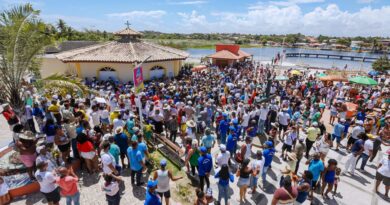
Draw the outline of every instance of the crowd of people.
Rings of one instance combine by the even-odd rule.
[[[267,175],[276,157],[283,161],[279,186],[274,192],[271,204],[300,204],[313,199],[315,192],[327,199],[336,192],[343,174],[353,175],[361,158],[360,172],[364,172],[367,163],[373,163],[379,151],[390,144],[390,100],[389,83],[377,76],[380,86],[359,86],[338,82],[331,83],[319,81],[314,74],[304,70],[301,75],[293,75],[287,70],[275,70],[271,67],[247,62],[242,62],[223,68],[212,68],[205,72],[183,72],[178,78],[146,82],[144,90],[137,95],[131,83],[122,83],[110,80],[85,79],[85,84],[95,91],[83,97],[79,94],[55,95],[45,97],[32,89],[25,89],[24,94],[25,108],[22,114],[17,115],[8,104],[3,104],[3,114],[13,133],[14,149],[20,153],[20,159],[27,169],[30,178],[39,182],[41,191],[49,204],[59,204],[62,195],[68,204],[80,204],[80,193],[78,189],[78,177],[73,169],[76,159],[81,160],[82,170],[91,174],[102,173],[104,179],[101,188],[109,205],[120,205],[123,176],[120,174],[127,169],[131,171],[131,182],[133,186],[146,186],[145,205],[169,204],[171,195],[171,182],[183,179],[166,168],[171,159],[162,159],[153,173],[147,167],[152,164],[151,147],[157,143],[156,136],[164,137],[182,149],[186,172],[188,177],[199,181],[194,201],[195,205],[218,204],[229,204],[231,186],[237,186],[239,191],[238,203],[246,202],[248,194],[255,194],[268,189]],[[387,198],[390,186],[390,148],[386,150],[387,157],[383,157],[377,166],[375,190],[379,192],[381,183],[385,184],[385,194]],[[327,156],[330,149],[348,154],[344,167],[339,166],[341,162]],[[0,177],[1,205],[10,201],[5,183]],[[275,80],[276,74],[290,76],[288,81]],[[357,104],[357,111],[351,114],[347,103]],[[210,177],[214,177],[218,182],[216,190],[210,186]],[[213,191],[219,192],[214,199]],[[149,179],[145,180],[145,174],[149,174]]]

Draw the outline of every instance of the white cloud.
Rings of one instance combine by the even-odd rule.
[[[119,17],[133,19],[146,18],[144,17],[153,18],[160,18],[166,15],[166,11],[160,10],[153,10],[149,11],[134,11],[119,13],[115,13],[107,14],[107,16],[112,17]]]
[[[367,4],[372,3],[376,0],[358,0],[358,3]]]
[[[195,10],[189,13],[179,13],[181,20],[179,26],[183,25],[181,30],[184,32],[230,32],[268,34],[302,33],[312,35],[317,35],[321,34],[325,35],[346,36],[388,36],[390,32],[390,6],[385,6],[378,8],[365,7],[355,12],[341,10],[335,3],[324,7],[317,7],[311,11],[304,12],[299,5],[293,4],[288,6],[268,5],[263,5],[248,8],[248,11],[242,13],[226,12],[214,12],[209,16],[199,13]]]
[[[272,5],[281,6],[288,6],[300,4],[304,4],[317,3],[321,3],[326,1],[324,0],[288,0],[284,1],[272,1],[268,2]]]
[[[167,4],[176,5],[195,5],[204,4],[208,2],[206,1],[196,0],[198,1],[184,1],[174,2],[170,2]]]

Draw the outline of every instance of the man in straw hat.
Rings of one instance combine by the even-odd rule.
[[[17,147],[20,153],[20,159],[27,168],[27,171],[31,179],[34,179],[33,173],[36,157],[36,139],[34,135],[31,131],[26,131],[26,132],[19,135],[19,139],[16,143],[16,147]]]
[[[119,146],[120,150],[120,156],[123,169],[124,168],[126,167],[124,163],[124,158],[127,158],[128,162],[127,164],[129,167],[130,161],[127,155],[127,150],[129,146],[128,145],[128,139],[126,135],[126,134],[123,133],[123,129],[122,127],[118,127],[117,129],[116,127],[114,138],[115,144],[117,144]]]

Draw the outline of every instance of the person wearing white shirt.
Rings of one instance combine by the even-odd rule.
[[[101,125],[100,124],[100,113],[97,106],[95,105],[93,106],[92,107],[92,113],[91,111],[90,116],[92,120],[93,127]]]
[[[251,193],[256,193],[256,188],[258,183],[258,179],[264,166],[264,160],[263,155],[261,150],[258,150],[256,154],[256,158],[254,161],[253,160],[251,165],[252,171],[255,173],[250,176],[250,187],[252,188]]]
[[[103,151],[102,149],[103,153],[101,155],[102,167],[103,171],[105,174],[109,174],[114,173],[112,174],[118,175],[119,173],[116,169],[116,163],[114,158],[109,152],[110,147],[110,143],[108,141],[104,141],[102,145]]]
[[[267,117],[269,110],[268,106],[266,104],[262,104],[262,107],[260,108],[260,112],[258,126],[258,132],[259,134],[263,134],[264,132],[264,126],[267,119]]]
[[[106,200],[110,203],[108,204],[120,204],[120,200],[121,198],[119,190],[119,183],[117,183],[122,181],[122,180],[120,176],[116,176],[112,174],[104,174],[103,176],[104,180],[101,187],[106,196]]]
[[[60,197],[61,199],[60,194],[58,186],[55,182],[56,182],[55,176],[52,172],[47,170],[48,166],[48,164],[45,160],[36,165],[38,169],[35,174],[35,178],[36,178],[40,186],[40,191],[45,197],[48,203],[48,204],[55,205],[59,205]]]
[[[361,171],[364,171],[364,169],[368,160],[371,156],[373,151],[374,145],[373,140],[374,142],[375,136],[371,134],[367,134],[368,138],[364,143],[364,147],[363,145],[364,150],[363,152],[358,158],[356,162],[356,164],[358,163],[361,158],[362,160],[362,162],[360,168]]]
[[[228,165],[230,158],[230,152],[226,150],[226,146],[223,144],[220,145],[220,150],[221,152],[217,155],[216,159],[216,163],[218,167],[223,167],[221,166],[225,164]]]
[[[117,116],[119,117],[113,120],[113,130],[115,130],[119,127],[123,127],[125,126],[125,122],[121,119],[118,118],[121,116]]]
[[[243,115],[242,120],[241,126],[243,127],[243,136],[244,138],[246,133],[245,131],[248,126],[249,126],[250,116],[247,112],[247,110],[245,110]]]
[[[284,132],[288,130],[287,129],[290,119],[290,116],[287,111],[288,111],[287,108],[282,108],[284,109],[280,112],[279,112],[277,116],[278,116],[279,128],[279,136],[281,136],[282,129]]]
[[[382,160],[380,162],[377,168],[376,177],[376,182],[375,189],[376,193],[378,193],[378,189],[381,182],[385,185],[385,196],[388,197],[388,193],[390,189],[390,149],[385,153],[389,156],[385,157],[385,155]]]
[[[351,137],[348,139],[347,144],[348,149],[350,149],[353,144],[354,144],[357,139],[358,141],[358,136],[360,133],[364,133],[365,131],[364,127],[361,125],[363,125],[363,121],[360,120],[356,122],[357,126],[354,127],[351,132]]]

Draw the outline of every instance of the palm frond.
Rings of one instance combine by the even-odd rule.
[[[85,86],[81,80],[81,79],[63,75],[59,74],[54,74],[42,79],[37,82],[38,83],[42,84],[44,89],[52,88],[63,89],[67,91],[69,93],[76,93],[82,96],[86,94],[91,93],[91,91],[86,85]]]

